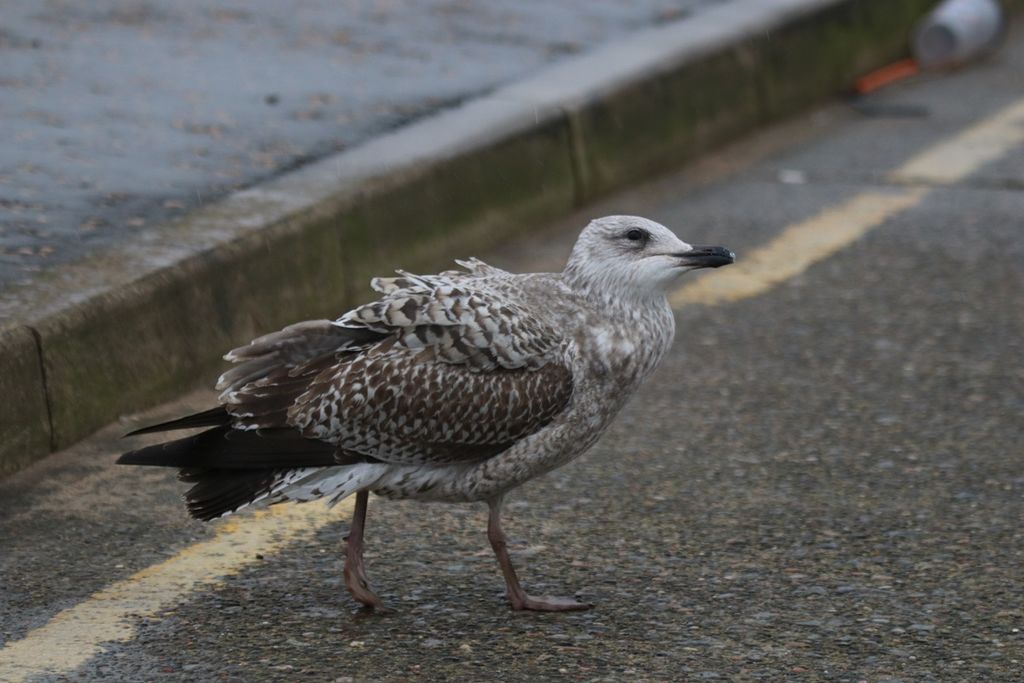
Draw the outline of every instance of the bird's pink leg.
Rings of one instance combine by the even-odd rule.
[[[383,602],[371,589],[365,570],[363,559],[363,537],[368,501],[368,491],[359,491],[356,495],[355,509],[346,542],[344,569],[343,571],[346,587],[354,599],[367,607],[379,609],[384,607]]]
[[[549,597],[532,597],[523,590],[509,556],[507,548],[507,541],[500,523],[501,499],[489,501],[488,538],[502,570],[507,586],[507,596],[513,610],[552,611],[569,611],[590,609],[592,605],[565,598]]]

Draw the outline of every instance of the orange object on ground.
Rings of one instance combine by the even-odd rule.
[[[920,69],[914,58],[907,58],[885,66],[859,78],[855,83],[854,90],[859,94],[864,95],[879,89],[904,78],[917,74]]]

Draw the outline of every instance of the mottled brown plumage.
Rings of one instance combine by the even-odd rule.
[[[359,491],[347,559],[346,580],[353,597],[367,605],[381,604],[367,584],[361,554],[367,490],[388,497],[460,502],[485,500],[492,507],[488,535],[506,578],[510,600],[516,609],[579,609],[579,602],[531,598],[522,591],[509,561],[498,515],[506,491],[579,455],[593,444],[640,382],[652,372],[672,341],[674,325],[664,290],[685,270],[730,263],[733,255],[720,248],[693,248],[658,224],[638,217],[615,216],[593,221],[582,234],[563,273],[515,275],[474,260],[458,262],[464,270],[376,279],[371,283],[381,297],[334,320],[310,321],[293,325],[230,352],[225,358],[237,364],[219,379],[221,408],[145,430],[211,426],[203,434],[125,454],[121,462],[181,467],[184,480],[196,482],[187,495],[191,513],[207,520],[261,499],[302,501],[325,497],[332,502]]]

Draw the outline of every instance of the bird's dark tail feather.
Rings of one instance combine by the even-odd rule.
[[[222,405],[211,409],[165,422],[138,429],[128,433],[124,436],[131,436],[159,432],[207,427],[224,426],[230,424],[231,416]]]
[[[276,429],[241,431],[226,425],[216,427],[197,434],[127,452],[118,459],[117,464],[229,470],[252,470],[270,468],[289,468],[341,465],[335,454],[335,447],[328,443],[303,437],[296,429]]]
[[[304,439],[292,429],[280,439],[274,434],[263,436],[255,432],[241,432],[224,425],[190,436],[126,452],[118,459],[117,464],[172,467],[179,468],[179,479],[194,483],[185,495],[188,511],[195,518],[207,521],[235,511],[269,494],[275,485],[297,464],[305,462],[327,465],[333,464],[332,449],[326,444]],[[277,467],[273,465],[289,465],[293,467]],[[182,423],[174,420],[170,425]]]
[[[312,467],[327,467],[376,461],[367,455],[337,453],[335,445],[304,437],[294,428],[284,428],[241,431],[224,424],[193,435],[127,452],[118,459],[117,464],[172,467],[179,468],[179,479],[194,484],[185,495],[189,512],[192,516],[205,521],[220,517],[265,497],[297,470]],[[176,425],[193,418],[214,419],[213,410],[164,424]],[[146,429],[157,432],[161,424]],[[199,419],[188,426],[200,424]]]
[[[265,497],[271,493],[276,484],[288,474],[291,470],[266,468],[255,470],[205,470],[188,474],[182,472],[182,479],[197,482],[184,494],[188,510],[191,516],[204,521],[208,521],[236,511],[241,508]]]

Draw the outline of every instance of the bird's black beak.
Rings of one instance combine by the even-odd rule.
[[[690,268],[716,268],[734,263],[736,254],[723,247],[715,246],[694,246],[691,251],[674,254],[680,261],[680,265]]]

